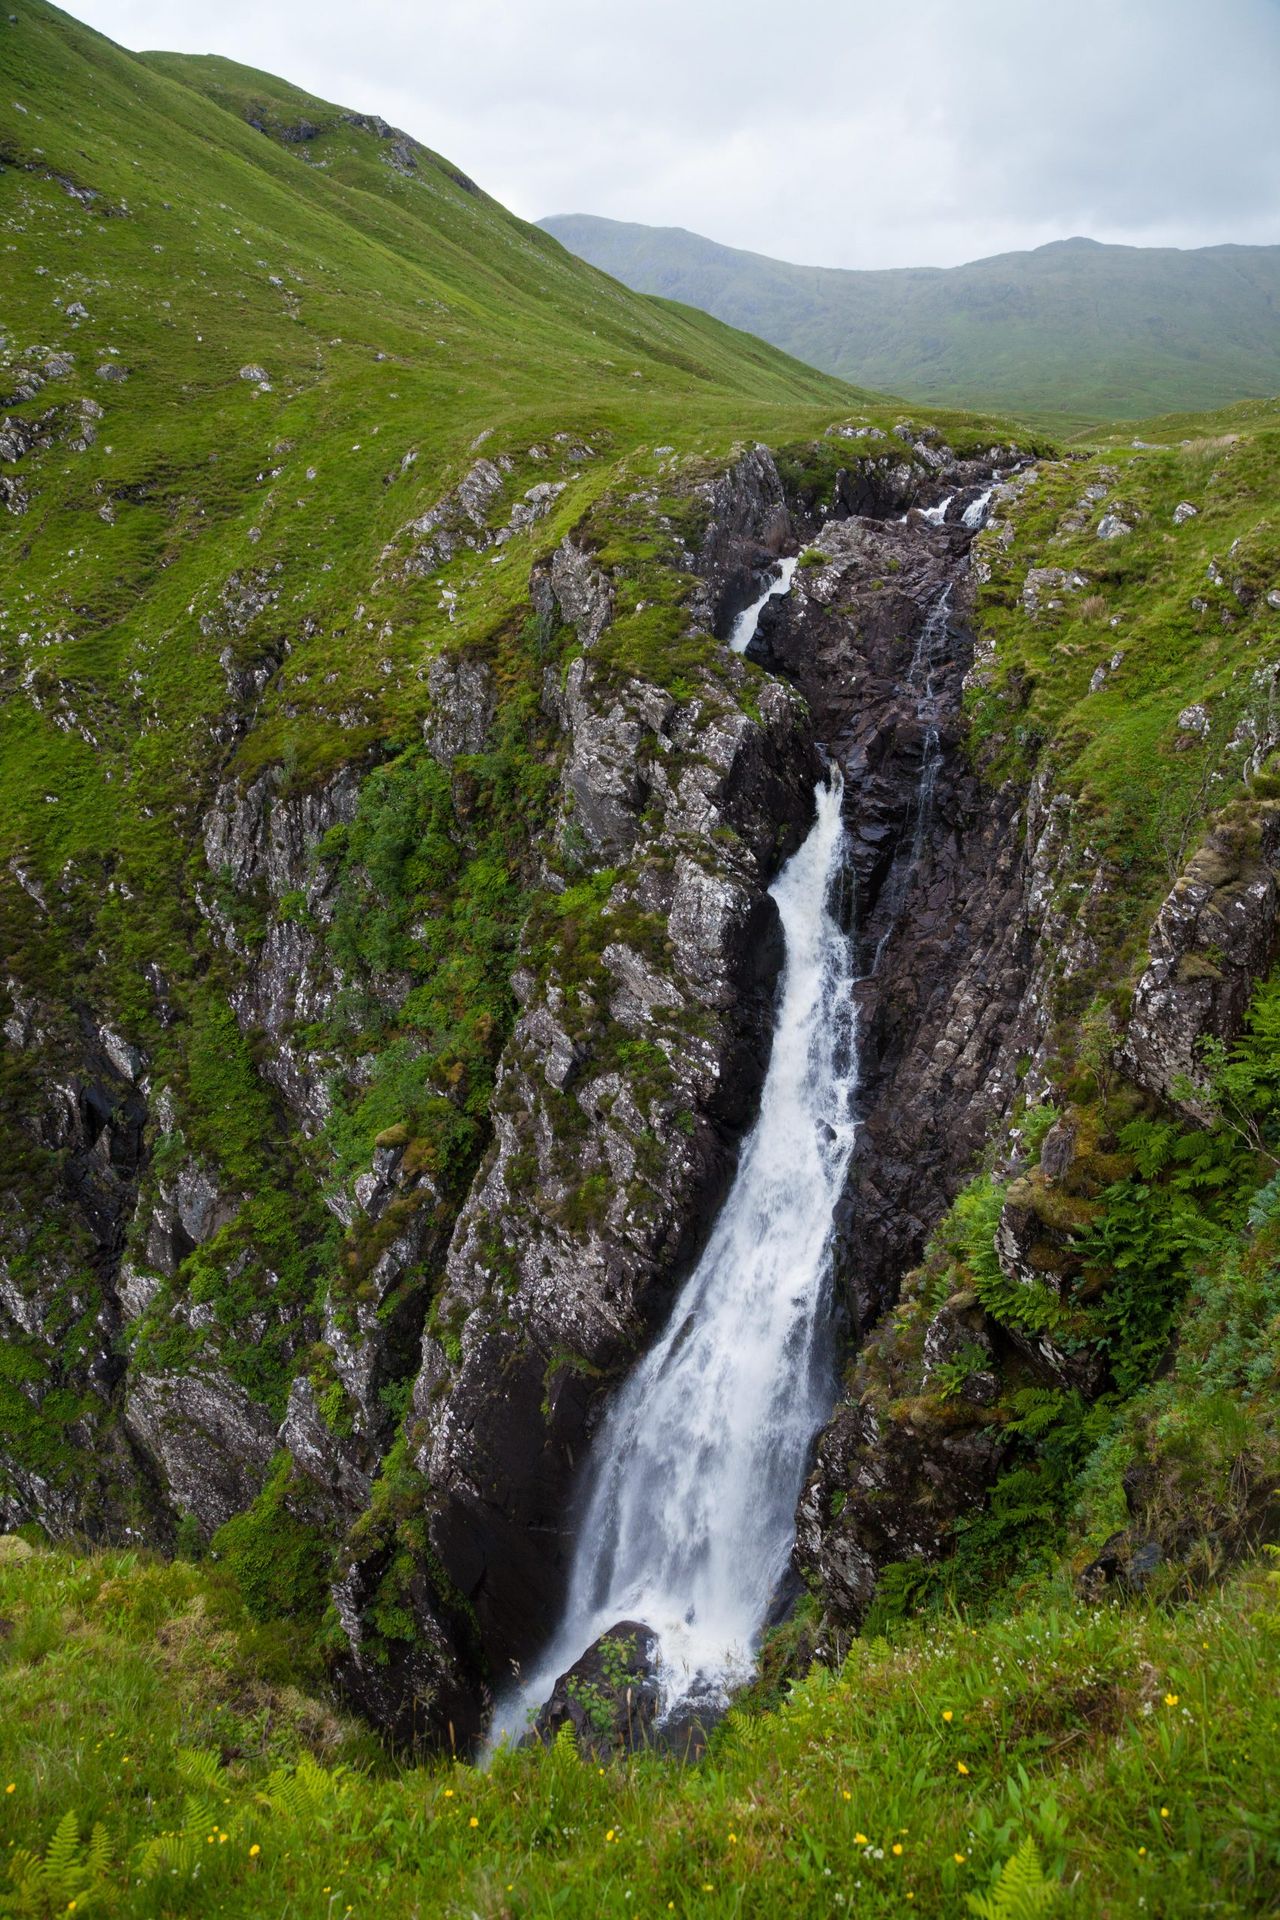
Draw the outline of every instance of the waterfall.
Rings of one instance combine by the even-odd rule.
[[[938,526],[945,524],[946,514],[955,495],[948,495],[942,501],[931,507],[913,507],[897,517],[897,524],[908,524],[913,513],[917,514],[922,520],[931,525]]]
[[[843,869],[842,778],[836,770],[816,794],[816,824],[771,888],[787,944],[771,1056],[755,1126],[743,1144],[736,1177],[698,1265],[680,1291],[664,1333],[617,1394],[594,1445],[593,1467],[562,1625],[534,1671],[496,1713],[491,1739],[518,1738],[559,1677],[600,1635],[624,1618],[645,1622],[658,1637],[662,1720],[688,1710],[723,1708],[732,1688],[747,1680],[771,1600],[788,1565],[797,1503],[814,1434],[829,1410],[831,1387],[826,1343],[833,1214],[852,1155],[857,1064],[852,945],[832,912]]]
[[[798,561],[796,557],[787,557],[779,562],[780,571],[761,596],[738,615],[731,631],[728,643],[733,651],[744,654],[756,632],[761,614],[769,599],[789,592]]]
[[[1000,472],[998,468],[994,471],[992,484],[968,505],[964,510],[961,518],[963,527],[971,531],[978,531],[985,523],[991,500],[1000,477]]]

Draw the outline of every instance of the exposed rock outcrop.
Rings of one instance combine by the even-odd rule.
[[[455,1228],[428,1330],[408,1424],[411,1461],[430,1490],[425,1524],[438,1579],[427,1637],[453,1633],[454,1666],[434,1684],[436,1726],[446,1698],[459,1740],[479,1731],[483,1698],[474,1655],[457,1640],[458,1597],[475,1623],[490,1673],[531,1656],[548,1630],[566,1572],[570,1489],[599,1404],[600,1384],[616,1378],[643,1345],[702,1241],[732,1171],[735,1142],[749,1118],[767,1057],[780,936],[767,885],[808,824],[819,766],[801,702],[781,684],[757,689],[755,714],[735,697],[744,672],[732,659],[683,700],[642,679],[604,671],[591,658],[612,598],[609,584],[582,548],[562,547],[534,589],[544,608],[576,627],[589,649],[546,697],[566,740],[555,860],[607,878],[585,898],[560,949],[538,956],[538,929],[530,931],[530,964],[515,977],[523,1007],[499,1070],[492,1150]],[[387,1681],[356,1631],[347,1683],[365,1705]],[[733,538],[712,533],[716,566],[732,564]],[[759,543],[750,512],[741,539]]]
[[[751,654],[794,680],[810,706],[816,731],[843,766],[855,891],[851,911],[864,959],[860,1039],[862,1128],[838,1235],[838,1273],[855,1321],[865,1329],[886,1303],[1019,1083],[1015,1062],[1038,1051],[1046,1022],[1033,975],[1036,943],[1048,901],[1037,910],[1028,878],[1036,850],[1018,821],[1019,795],[985,790],[963,755],[962,689],[971,661],[966,529],[929,525],[917,516],[907,523],[854,518],[824,526],[813,549],[822,559],[799,567],[789,598],[766,607]]]
[[[1239,1035],[1255,981],[1268,970],[1280,939],[1280,883],[1280,805],[1264,802],[1246,819],[1219,825],[1191,858],[1158,913],[1149,942],[1150,961],[1136,985],[1123,1051],[1124,1066],[1138,1084],[1165,1098],[1184,1103],[1193,1116],[1203,1117],[1204,1103],[1195,1090],[1203,1080],[1199,1049],[1206,1036],[1229,1042]]]
[[[159,1465],[165,1477],[167,1497],[179,1514],[193,1514],[204,1538],[252,1503],[266,1476],[276,1446],[274,1423],[237,1383],[220,1371],[194,1371],[178,1375],[141,1375],[129,1385],[124,1418],[129,1433]]]

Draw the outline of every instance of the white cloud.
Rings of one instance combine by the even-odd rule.
[[[820,265],[944,265],[1077,233],[1144,245],[1280,240],[1280,10],[1263,0],[1078,0],[1068,9],[1025,0],[924,0],[892,9],[877,0],[659,0],[439,0],[411,7],[398,0],[219,0],[79,0],[79,15],[124,44],[221,53],[363,110],[379,112],[448,156],[520,215],[578,212],[688,227],[730,244]]]

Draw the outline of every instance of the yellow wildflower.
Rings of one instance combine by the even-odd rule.
[[[1170,1811],[1168,1807],[1162,1806],[1160,1810],[1160,1814],[1162,1818],[1166,1819],[1170,1817]]]
[[[454,1797],[454,1789],[445,1789],[444,1792],[443,1797],[448,1798]]]
[[[732,1845],[737,1845],[737,1834],[731,1831],[728,1835],[728,1843]]]
[[[851,1800],[851,1792],[848,1790],[842,1790],[842,1797],[847,1802]]]
[[[953,1859],[956,1864],[963,1864],[967,1856],[964,1852],[957,1851],[953,1853]]]
[[[1165,1696],[1165,1705],[1171,1707],[1176,1707],[1179,1703],[1179,1696],[1177,1693],[1169,1692]]]
[[[615,1829],[609,1829],[605,1836],[606,1844],[611,1843],[615,1840]]]
[[[253,1843],[249,1849],[249,1858],[256,1858],[260,1853],[261,1849],[259,1843]]]
[[[970,1771],[967,1766],[963,1761],[957,1761],[957,1772],[963,1776],[967,1776]]]
[[[944,1723],[950,1724],[953,1719],[953,1711],[949,1709],[943,1711],[942,1716]]]
[[[16,1790],[16,1782],[11,1782],[5,1787],[6,1794],[13,1794]]]
[[[478,1816],[470,1816],[469,1825],[472,1829],[478,1828],[479,1824]]]
[[[861,1832],[856,1832],[854,1838],[854,1843],[866,1847],[869,1843],[868,1836]]]
[[[891,1850],[894,1856],[901,1856],[903,1852],[903,1847],[901,1842],[895,1842]]]

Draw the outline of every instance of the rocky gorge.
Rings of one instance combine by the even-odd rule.
[[[273,1271],[247,1320],[200,1302],[202,1249],[250,1272],[246,1202],[187,1142],[172,1097],[129,1038],[11,985],[7,1035],[17,1055],[63,1051],[66,1075],[44,1083],[33,1119],[91,1259],[95,1294],[68,1292],[56,1263],[29,1261],[36,1287],[5,1271],[4,1312],[34,1341],[55,1345],[78,1316],[79,1443],[98,1465],[74,1492],[10,1460],[4,1520],[170,1541],[181,1531],[232,1552],[246,1513],[265,1513],[327,1589],[340,1635],[335,1669],[351,1700],[399,1739],[469,1747],[481,1736],[494,1690],[536,1656],[563,1600],[585,1460],[609,1397],[657,1332],[723,1201],[768,1061],[782,937],[768,885],[808,829],[814,784],[828,763],[843,771],[846,835],[841,915],[855,949],[859,1060],[856,1142],[831,1241],[830,1365],[870,1340],[855,1393],[837,1404],[800,1504],[795,1560],[837,1633],[862,1618],[889,1563],[935,1558],[1000,1475],[1008,1446],[998,1426],[920,1413],[904,1426],[868,1383],[903,1281],[993,1136],[1019,1165],[1018,1116],[1050,1095],[1055,1015],[1098,951],[1090,920],[1107,896],[1102,869],[1081,889],[1071,801],[1044,775],[993,783],[970,751],[965,693],[980,685],[973,541],[994,553],[1039,476],[1028,454],[1009,444],[959,458],[932,429],[904,426],[775,457],[762,445],[679,492],[679,517],[654,492],[600,507],[535,565],[528,585],[539,749],[550,778],[543,817],[518,856],[534,892],[510,978],[515,1007],[496,1061],[483,1151],[463,1189],[414,1126],[385,1129],[364,1171],[314,1187],[312,1236],[341,1234],[340,1274],[316,1298],[272,1299]],[[300,1141],[319,1140],[332,1115],[335,1055],[323,1021],[352,985],[332,939],[343,913],[344,847],[361,820],[369,772],[351,767],[291,794],[276,771],[216,789],[203,824],[198,906],[231,972],[226,1004]],[[1203,899],[1191,866],[1161,915],[1126,1041],[1131,1077],[1166,1097],[1206,1032],[1230,1041],[1275,943],[1269,830],[1234,879],[1218,855]],[[464,837],[470,785],[502,726],[501,663],[466,651],[433,662],[423,750]],[[639,668],[622,644],[618,571],[601,562],[611,513],[659,537],[649,576],[676,580],[678,617],[700,650],[679,684]],[[1000,1324],[962,1289],[923,1330],[922,1376],[973,1354],[965,1393],[976,1408],[998,1397],[998,1358],[1012,1340],[1033,1370],[1099,1390],[1100,1373]],[[799,555],[789,591],[766,601],[744,660],[720,644],[787,554]],[[995,1245],[1015,1280],[1041,1226],[1011,1194]],[[1230,957],[1213,989],[1173,984],[1195,945]],[[393,1011],[407,987],[375,968],[364,991]],[[244,1348],[272,1353],[273,1393],[243,1365]]]

